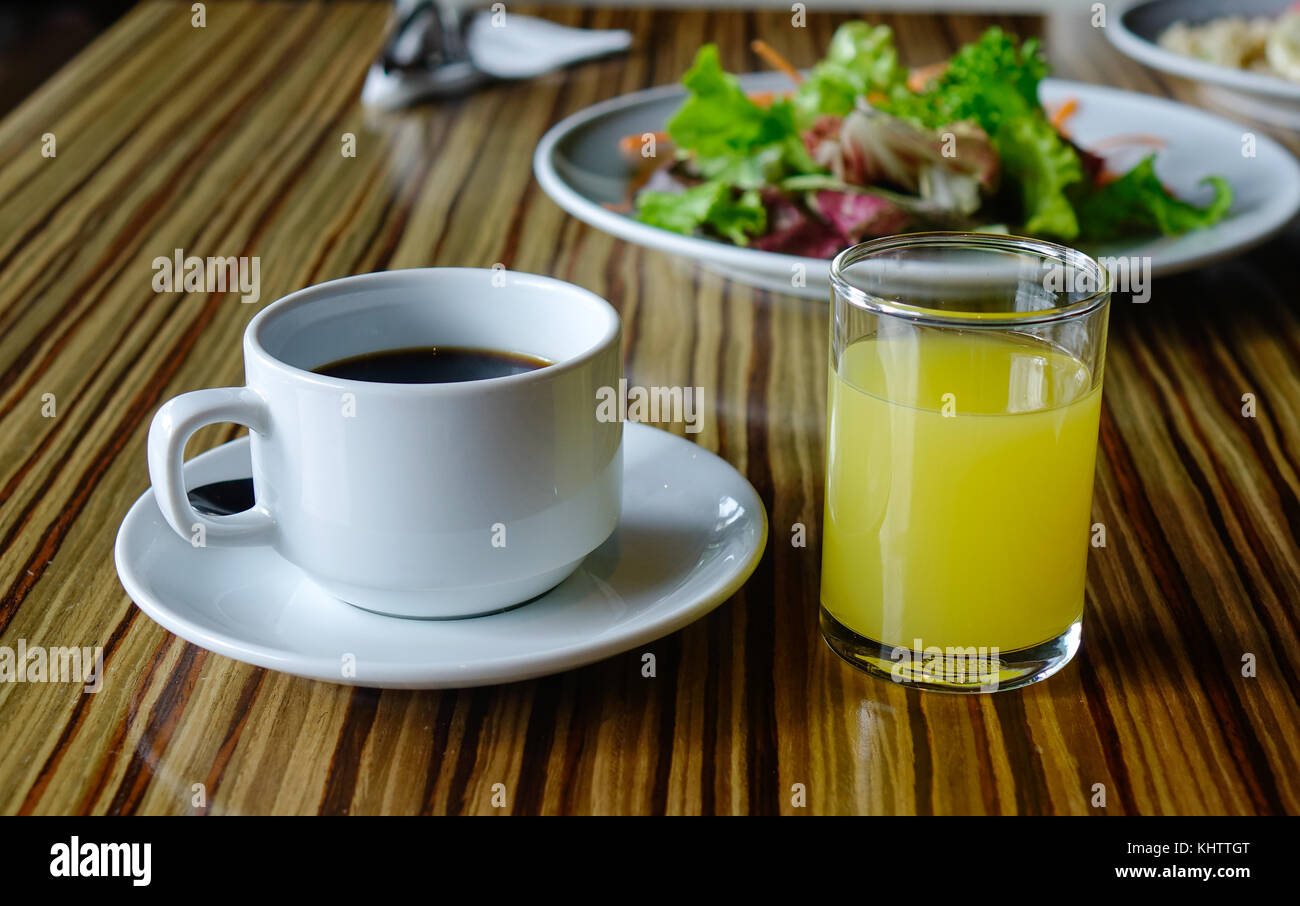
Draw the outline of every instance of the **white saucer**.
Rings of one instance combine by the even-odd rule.
[[[463,620],[431,621],[394,618],[364,611],[330,597],[268,547],[192,547],[165,523],[150,490],[137,500],[122,523],[115,546],[116,567],[124,588],[146,614],[170,631],[203,648],[256,665],[329,682],[388,688],[455,688],[518,681],[588,664],[657,639],[694,621],[730,597],[750,575],[764,551],[767,517],[758,494],[731,465],[689,441],[642,424],[625,424],[623,512],[617,530],[565,582],[543,596],[514,610]],[[198,456],[184,466],[188,488],[251,474],[247,437]],[[344,675],[347,655],[355,664],[353,675]]]

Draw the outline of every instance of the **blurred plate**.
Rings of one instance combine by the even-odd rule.
[[[1148,256],[1154,277],[1180,272],[1244,251],[1278,232],[1300,210],[1300,165],[1289,152],[1263,134],[1256,137],[1255,157],[1244,157],[1241,125],[1170,100],[1099,86],[1048,78],[1041,86],[1040,96],[1049,108],[1073,96],[1080,106],[1070,121],[1071,135],[1085,147],[1113,134],[1144,133],[1159,135],[1168,142],[1157,158],[1156,169],[1162,181],[1183,198],[1204,204],[1211,194],[1199,181],[1207,175],[1224,175],[1235,191],[1232,212],[1216,226],[1177,237],[1144,239],[1084,247],[1093,256]],[[541,188],[565,211],[596,228],[626,241],[682,256],[733,279],[765,289],[824,299],[829,296],[829,260],[760,251],[658,229],[605,206],[622,203],[633,169],[618,151],[618,141],[626,135],[659,131],[681,103],[685,93],[681,85],[669,85],[617,97],[571,115],[547,132],[534,153],[534,170]],[[750,92],[789,90],[789,80],[778,72],[741,76],[742,85]],[[806,285],[791,285],[802,268]]]
[[[1174,53],[1159,46],[1158,37],[1169,27],[1180,20],[1196,26],[1227,15],[1247,18],[1280,16],[1291,4],[1293,0],[1133,0],[1123,7],[1113,24],[1103,29],[1115,47],[1128,56],[1155,69],[1198,82],[1203,94],[1212,102],[1234,112],[1294,128],[1300,128],[1300,84],[1277,76],[1237,69]]]

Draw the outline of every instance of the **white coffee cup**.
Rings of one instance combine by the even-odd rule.
[[[617,385],[620,372],[620,320],[612,306],[591,292],[555,279],[500,270],[425,268],[374,273],[340,279],[291,293],[255,315],[243,335],[247,387],[194,390],[164,404],[153,419],[148,444],[149,470],[159,508],[173,529],[193,544],[267,544],[334,597],[369,610],[408,617],[445,618],[487,613],[524,602],[558,584],[611,534],[619,518],[622,480],[621,423],[597,419],[597,389]],[[404,384],[349,380],[315,374],[311,369],[352,356],[423,345],[480,348],[538,356],[555,364],[523,373],[460,383]],[[201,515],[188,503],[181,462],[186,441],[199,427],[229,421],[249,427],[256,506],[228,517]]]

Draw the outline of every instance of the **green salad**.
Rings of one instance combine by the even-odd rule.
[[[931,229],[973,229],[1015,232],[1069,242],[1181,233],[1215,224],[1232,203],[1232,189],[1220,176],[1205,177],[1214,197],[1202,207],[1174,197],[1158,179],[1153,164],[1160,139],[1147,136],[1122,137],[1118,143],[1150,151],[1125,173],[1113,173],[1100,149],[1085,149],[1070,139],[1067,126],[1074,102],[1049,113],[1038,100],[1038,88],[1048,69],[1037,40],[1020,41],[994,27],[943,63],[909,72],[900,62],[890,28],[852,21],[836,30],[826,57],[806,73],[798,73],[759,41],[754,49],[791,76],[790,91],[766,95],[749,94],[721,67],[716,45],[704,45],[683,80],[689,96],[665,126],[671,159],[651,173],[634,199],[638,219],[657,227],[772,251],[826,258],[867,237]]]

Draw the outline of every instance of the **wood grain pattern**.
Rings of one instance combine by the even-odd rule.
[[[1300,812],[1300,319],[1294,286],[1300,243],[1293,231],[1241,259],[1157,284],[1151,303],[1115,305],[1093,517],[1107,526],[1108,546],[1091,554],[1083,652],[1059,676],[1025,691],[980,698],[922,695],[854,673],[822,644],[816,622],[825,405],[826,305],[753,290],[594,231],[563,214],[533,183],[529,163],[535,141],[558,118],[612,95],[677,79],[702,41],[718,40],[729,69],[755,69],[747,41],[759,35],[801,66],[814,61],[843,17],[814,14],[796,30],[785,13],[544,9],[557,22],[634,30],[633,54],[394,116],[363,111],[356,102],[367,65],[382,45],[386,10],[374,4],[209,4],[206,29],[191,28],[187,4],[143,3],[0,124],[0,646],[104,645],[105,688],[89,696],[73,684],[0,683],[0,811],[7,813],[1241,813]],[[704,386],[711,406],[697,442],[740,467],[765,499],[773,528],[766,557],[745,589],[705,619],[652,645],[660,675],[642,679],[639,650],[545,680],[450,693],[374,691],[311,682],[237,663],[182,642],[139,613],[117,583],[111,551],[119,520],[147,484],[143,441],[157,405],[186,390],[241,382],[240,330],[260,306],[298,287],[349,273],[417,265],[491,265],[567,278],[608,297],[624,315],[626,372],[633,383]],[[1026,35],[1045,30],[1058,74],[1193,100],[1192,90],[1122,59],[1080,21],[922,15],[871,16],[894,26],[908,63],[935,61],[994,22]],[[150,261],[177,248],[196,255],[260,255],[262,299],[248,306],[232,294],[155,294]],[[191,443],[190,455],[235,435],[235,428],[208,428]],[[810,527],[808,548],[790,546],[795,521]],[[340,155],[342,133],[357,135],[357,158]],[[57,136],[57,158],[38,153],[45,132]],[[1258,417],[1242,417],[1242,394],[1256,395]],[[506,784],[507,808],[492,808],[494,783]],[[1240,675],[1245,652],[1257,656],[1258,676]],[[55,394],[57,416],[42,417],[43,394]],[[194,783],[206,784],[207,806],[192,806]],[[1091,804],[1095,783],[1107,788],[1105,808]],[[806,808],[791,804],[794,785],[806,788]]]

